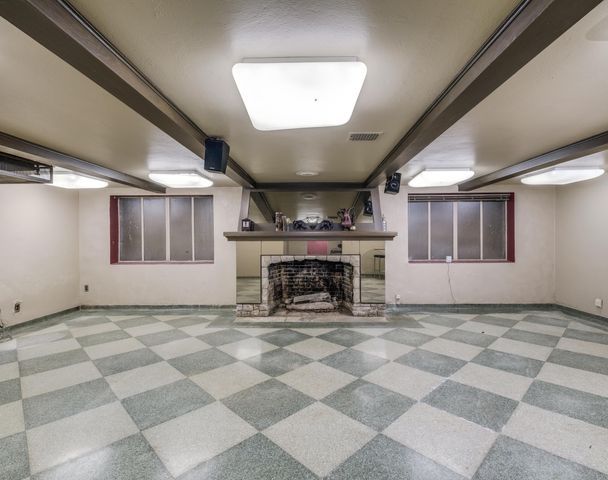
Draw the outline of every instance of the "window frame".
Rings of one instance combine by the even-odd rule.
[[[171,209],[169,204],[171,198],[191,198],[193,207],[195,198],[207,198],[211,199],[212,205],[212,213],[214,213],[214,195],[200,195],[178,194],[174,195],[114,195],[110,196],[109,210],[110,222],[110,264],[115,265],[182,265],[211,264],[215,264],[215,243],[212,252],[212,259],[208,260],[187,260],[173,261],[169,259],[163,260],[154,260],[148,261],[144,260],[144,246],[142,243],[142,260],[130,261],[120,260],[120,226],[119,203],[119,198],[134,198],[141,199],[143,206],[143,200],[147,198],[160,198],[165,199],[167,206],[167,210]],[[170,215],[166,215],[165,220],[166,235],[168,240],[170,234]],[[212,231],[212,236],[215,237],[215,218],[213,218]],[[194,220],[192,220],[193,249],[195,244],[194,239]],[[169,243],[165,246],[169,252]],[[143,226],[143,216],[142,218],[142,228]]]
[[[437,201],[443,201],[456,204],[462,201],[471,201],[488,202],[499,196],[507,196],[505,203],[505,259],[456,259],[454,254],[457,254],[458,247],[457,212],[458,208],[453,208],[454,214],[454,220],[453,227],[454,231],[453,240],[453,258],[451,263],[476,264],[481,263],[515,263],[515,192],[491,192],[493,193],[467,194],[443,194],[439,193],[425,194],[423,196],[431,198],[428,202]],[[410,196],[418,196],[418,194],[408,194],[408,219],[407,224],[408,246],[408,263],[413,264],[442,264],[449,263],[444,259],[409,259],[409,230],[410,226],[409,213]],[[432,240],[429,232],[427,241],[430,246]],[[427,222],[430,224],[431,220],[429,215]],[[483,222],[481,222],[480,229],[483,229]],[[431,200],[434,196],[438,200]],[[483,204],[480,209],[483,211]],[[444,198],[444,200],[439,200],[439,198]],[[473,200],[470,199],[474,196]]]

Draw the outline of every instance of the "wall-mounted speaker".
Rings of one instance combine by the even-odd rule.
[[[384,193],[391,194],[395,194],[399,193],[400,187],[401,177],[401,173],[395,173],[387,178],[385,186]]]
[[[205,140],[205,148],[204,169],[213,172],[225,173],[227,167],[230,147],[225,141],[215,138],[209,138]]]

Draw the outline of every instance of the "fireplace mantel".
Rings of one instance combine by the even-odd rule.
[[[273,241],[290,240],[294,241],[301,240],[376,240],[392,241],[398,232],[368,231],[360,230],[362,231],[295,231],[281,232],[272,231],[232,232],[224,232],[224,236],[230,241],[257,241],[266,240]]]

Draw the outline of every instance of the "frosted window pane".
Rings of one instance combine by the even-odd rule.
[[[166,261],[166,225],[165,202],[165,198],[143,198],[144,225],[144,260],[149,261]]]
[[[204,260],[213,260],[214,256],[213,202],[212,197],[200,197],[194,199],[194,232],[195,254],[195,260],[199,261]]]
[[[119,198],[119,216],[120,220],[119,231],[119,243],[120,261],[142,261],[141,216],[141,198]]]
[[[457,206],[458,210],[458,259],[481,259],[480,218],[480,202],[458,202]]]
[[[170,257],[171,261],[190,261],[193,259],[192,246],[192,202],[190,197],[172,197],[170,200]]]
[[[428,203],[424,202],[410,202],[408,210],[408,246],[410,260],[428,260]]]
[[[505,202],[484,202],[483,207],[483,245],[484,259],[506,259],[506,240],[505,209]]]
[[[446,256],[453,256],[453,204],[450,202],[431,202],[431,259],[440,259],[445,260]]]

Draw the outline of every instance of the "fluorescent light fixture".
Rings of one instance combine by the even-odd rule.
[[[323,58],[319,59],[301,58],[289,58],[285,59],[250,59],[234,65],[232,69],[233,76],[253,125],[256,129],[264,131],[304,128],[337,126],[347,123],[350,119],[367,73],[367,66],[353,58]]]
[[[573,168],[555,168],[551,170],[527,176],[521,179],[521,182],[528,185],[563,185],[588,180],[601,176],[605,171],[601,168]]]
[[[311,176],[315,176],[319,175],[319,173],[315,171],[297,171],[295,175],[307,177]]]
[[[167,187],[172,188],[204,188],[209,187],[214,184],[211,180],[205,177],[199,171],[165,171],[161,172],[152,172],[148,175],[150,179]]]
[[[441,187],[454,185],[470,178],[474,175],[474,171],[470,169],[425,169],[409,181],[408,185],[415,188],[428,187]]]
[[[74,173],[70,171],[55,171],[53,174],[53,181],[51,185],[57,187],[71,189],[90,189],[103,188],[108,186],[108,182],[90,177]]]

